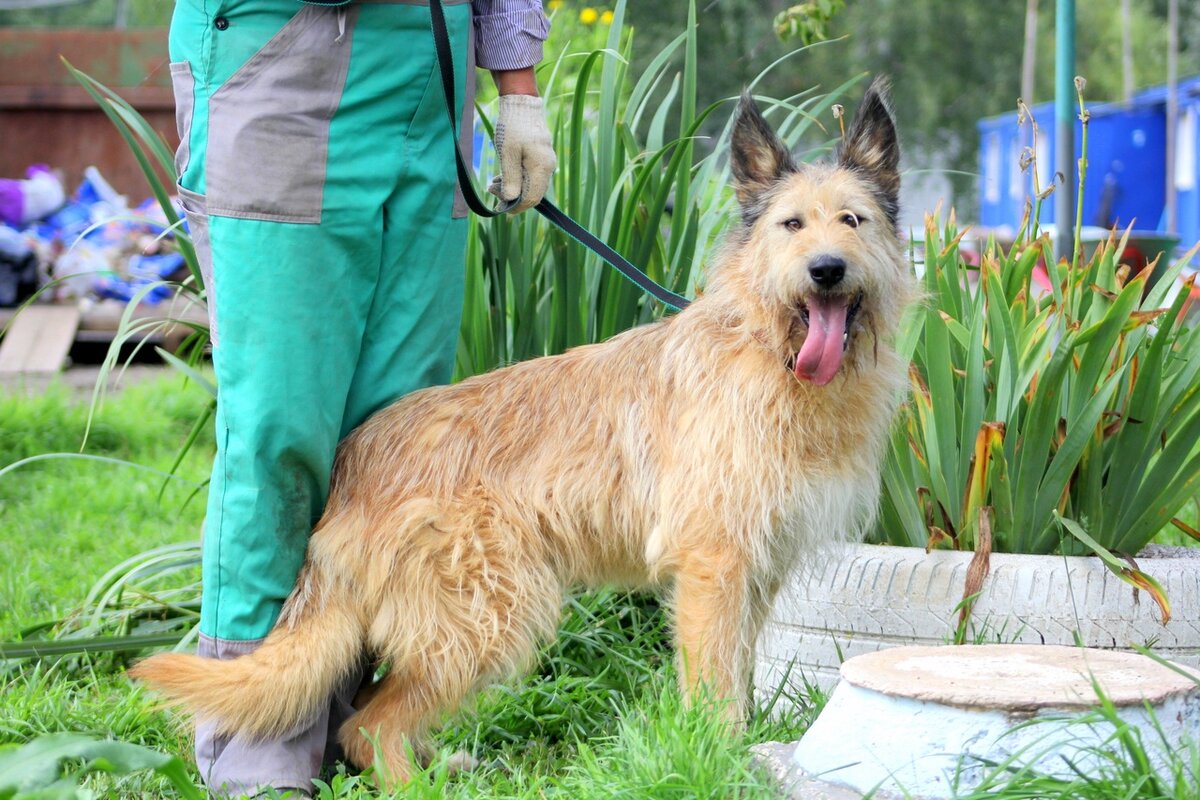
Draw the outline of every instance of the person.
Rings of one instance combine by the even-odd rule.
[[[216,416],[217,452],[211,478],[203,544],[199,654],[224,659],[250,653],[271,628],[302,564],[308,535],[324,505],[336,444],[373,412],[405,393],[451,379],[464,289],[465,210],[456,194],[453,137],[437,67],[426,0],[366,0],[326,6],[287,0],[178,0],[170,26],[169,45],[181,143],[176,156],[178,188],[205,281],[219,394]],[[463,99],[461,137],[471,136],[473,61],[491,72],[501,95],[496,125],[503,199],[521,198],[516,211],[535,205],[545,192],[556,162],[533,72],[550,26],[538,0],[442,0],[456,59],[457,96]],[[344,687],[310,726],[271,742],[221,737],[201,723],[196,734],[196,760],[203,779],[216,791],[239,795],[273,790],[308,794],[321,766],[334,752],[336,731],[357,685]]]

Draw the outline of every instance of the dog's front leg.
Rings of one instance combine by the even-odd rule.
[[[736,727],[743,728],[745,719],[747,679],[747,651],[752,645],[749,635],[749,595],[746,566],[740,554],[725,548],[715,546],[688,551],[675,575],[674,610],[681,690],[688,704],[715,702],[720,715]]]

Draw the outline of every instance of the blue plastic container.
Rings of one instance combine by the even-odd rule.
[[[1188,250],[1200,240],[1200,77],[1181,83],[1178,97],[1179,111],[1177,134],[1176,167],[1173,179],[1176,202],[1176,217],[1181,249]],[[1193,263],[1200,263],[1200,254],[1193,259]]]
[[[1016,227],[1022,218],[1025,199],[1032,195],[1032,185],[1028,174],[1020,171],[1021,150],[1029,144],[1030,135],[1027,129],[1020,129],[1017,124],[1017,111],[980,120],[977,124],[980,134],[980,177],[979,181],[980,201],[980,222],[988,228]]]
[[[1084,184],[1083,223],[1107,228],[1132,224],[1140,229],[1155,229],[1159,224],[1165,204],[1165,115],[1153,105],[1096,104],[1090,107],[1087,177]],[[1020,171],[1021,150],[1032,145],[1032,131],[1028,124],[1019,129],[1015,112],[982,120],[978,124],[981,136],[980,222],[987,227],[1019,226],[1027,199],[1034,196],[1032,169]],[[1053,104],[1034,106],[1033,112],[1039,126],[1036,156],[1040,187],[1046,189],[1054,172]],[[1042,205],[1039,221],[1044,224],[1055,222],[1053,202],[1048,198]],[[1082,147],[1082,124],[1075,119],[1075,146],[1077,155]],[[1069,183],[1055,190],[1076,192],[1078,172],[1076,168]]]
[[[1105,227],[1133,223],[1138,230],[1165,231],[1166,192],[1174,192],[1177,212],[1176,224],[1182,251],[1200,241],[1200,75],[1181,80],[1178,85],[1179,118],[1177,132],[1176,165],[1173,176],[1166,175],[1166,87],[1162,84],[1136,93],[1129,104],[1093,104],[1089,132],[1089,161],[1083,208],[1083,223]],[[1020,223],[1026,199],[1032,197],[1032,178],[1018,169],[1022,149],[1031,144],[1029,128],[1017,129],[1016,111],[980,120],[980,221],[985,227],[1014,229]],[[1037,152],[1043,188],[1053,172],[1053,105],[1047,102],[1033,108],[1040,127]],[[1040,222],[1053,223],[1053,202],[1044,202]],[[1080,123],[1076,121],[1076,149],[1080,147]]]

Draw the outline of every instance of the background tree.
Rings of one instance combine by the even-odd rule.
[[[975,208],[978,139],[975,124],[980,117],[1014,111],[1020,92],[1027,2],[971,0],[730,0],[698,0],[699,107],[723,97],[734,97],[768,64],[796,48],[798,40],[780,41],[775,22],[786,12],[797,12],[803,22],[815,18],[829,39],[778,67],[760,87],[762,94],[784,97],[814,86],[828,91],[856,73],[891,74],[898,122],[904,139],[907,167],[914,176],[932,170],[944,175],[961,216],[969,219]],[[1127,35],[1133,55],[1133,85],[1137,88],[1166,82],[1167,0],[1129,0],[1128,26],[1122,23],[1121,2],[1077,3],[1077,72],[1087,77],[1089,100],[1121,100],[1123,95],[1122,38]],[[687,2],[653,3],[632,1],[626,15],[638,41],[634,69],[640,71],[687,21]],[[86,0],[78,4],[43,10],[0,11],[0,25],[111,26],[117,0]],[[1035,102],[1053,99],[1054,3],[1037,3],[1036,65],[1032,94]],[[1200,2],[1180,2],[1179,75],[1200,74]],[[129,0],[130,26],[167,25],[172,0]],[[613,0],[565,0],[547,3],[558,14],[577,16],[586,6],[603,11]],[[853,108],[865,82],[843,104]],[[822,120],[828,131],[833,129],[833,120]],[[714,114],[712,130],[723,122]]]
[[[886,73],[892,76],[897,119],[906,147],[906,167],[911,171],[939,170],[951,186],[960,215],[969,219],[976,206],[977,119],[994,114],[1013,112],[1020,91],[1026,3],[949,0],[849,0],[828,24],[829,42],[814,47],[773,73],[762,87],[763,93],[784,96],[814,85],[830,90],[857,72]],[[762,67],[796,47],[796,42],[780,42],[772,27],[776,15],[795,4],[786,0],[710,0],[700,6],[699,39],[702,54],[701,102],[736,94]],[[1122,96],[1122,28],[1119,4],[1114,2],[1077,3],[1077,72],[1087,77],[1090,100],[1119,100]],[[1166,82],[1167,0],[1129,0],[1135,88]],[[1039,3],[1033,97],[1039,102],[1053,99],[1054,3]],[[686,3],[632,3],[628,14],[637,38],[663,39],[686,19]],[[1180,3],[1180,76],[1200,73],[1200,3]],[[843,104],[852,108],[859,98],[850,95]],[[640,48],[643,59],[655,48]]]

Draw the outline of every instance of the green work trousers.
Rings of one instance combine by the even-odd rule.
[[[453,138],[438,75],[426,6],[411,2],[364,2],[333,8],[282,0],[177,0],[170,33],[171,66],[182,142],[177,155],[180,194],[204,273],[214,342],[213,358],[218,381],[217,442],[203,545],[202,654],[223,658],[249,651],[270,630],[302,564],[309,534],[325,503],[336,443],[376,410],[405,393],[450,379],[461,313],[466,222],[457,212]],[[226,770],[214,767],[229,742],[212,743],[201,730],[196,747],[201,769],[211,784],[246,791],[258,784],[306,786],[314,766],[294,764],[293,746],[274,754],[246,746]],[[458,60],[458,97],[468,96],[469,6],[447,3],[446,16]],[[304,746],[318,768],[326,735],[319,719]]]

